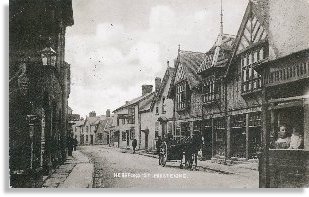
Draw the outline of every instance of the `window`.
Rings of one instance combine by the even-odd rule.
[[[86,135],[86,142],[88,142],[89,138],[88,140],[88,135]]]
[[[167,132],[172,134],[173,124],[172,122],[168,122],[168,125]]]
[[[128,109],[128,113],[129,117],[127,121],[129,125],[130,124],[135,124],[135,108],[133,107]]]
[[[187,83],[185,81],[178,83],[176,86],[176,107],[178,111],[183,110],[187,108],[189,103],[188,102],[188,98],[187,100],[188,93],[187,88],[188,90]]]
[[[102,134],[103,133],[99,133],[98,136],[98,140],[102,140],[103,139]]]
[[[135,137],[135,133],[134,129],[132,130],[130,130],[130,140],[133,140]]]
[[[261,81],[261,77],[254,69],[254,64],[256,64],[267,57],[266,51],[263,46],[258,48],[257,48],[247,52],[241,55],[241,59],[242,75],[242,92],[245,93],[253,91],[260,89],[262,84]]]
[[[122,141],[126,141],[126,132],[123,131],[122,134]]]
[[[159,115],[159,107],[157,105],[156,110],[156,115]]]
[[[87,125],[86,127],[86,132],[88,132],[88,128],[89,129]]]
[[[215,101],[220,99],[221,87],[221,83],[215,79],[215,76],[211,76],[207,78],[206,78],[202,87],[202,89],[203,97],[202,95],[203,103],[207,103]]]
[[[164,96],[162,99],[162,113],[165,114],[166,113],[165,106],[166,106],[165,102],[166,98]]]
[[[159,135],[159,122],[155,122],[155,137],[158,137]]]
[[[125,125],[125,119],[123,117],[122,121],[122,125]]]

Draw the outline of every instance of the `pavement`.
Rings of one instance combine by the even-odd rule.
[[[88,188],[92,187],[93,181],[93,177],[94,167],[89,158],[78,150],[77,151],[73,151],[72,156],[68,156],[67,161],[62,165],[61,165],[56,169],[54,171],[50,176],[46,177],[45,178],[43,186],[45,188]]]

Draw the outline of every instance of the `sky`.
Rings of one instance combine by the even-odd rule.
[[[125,102],[141,96],[141,85],[146,84],[154,85],[155,76],[163,78],[167,65],[166,61],[170,61],[170,66],[174,67],[174,60],[177,56],[178,44],[182,50],[202,52],[209,50],[214,43],[219,33],[220,21],[220,0],[98,0],[73,0],[74,25],[66,29],[66,55],[65,59],[71,66],[71,91],[68,105],[73,109],[73,113],[77,113],[84,117],[91,111],[96,111],[97,115],[104,115],[107,109],[113,110],[125,104]],[[249,0],[223,0],[223,11],[224,33],[236,35]]]

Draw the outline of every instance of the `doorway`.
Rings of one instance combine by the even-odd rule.
[[[207,159],[205,160],[210,160],[212,157],[212,145],[213,147],[212,140],[212,131],[211,127],[205,127],[203,131],[202,130],[202,135],[204,139],[202,152],[203,158]]]

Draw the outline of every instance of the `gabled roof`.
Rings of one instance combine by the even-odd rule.
[[[88,121],[89,125],[93,126],[94,125],[98,125],[101,120],[105,120],[106,118],[106,116],[102,115],[100,116],[90,117],[86,117],[86,119],[84,123],[85,125]]]
[[[212,67],[225,67],[228,59],[233,49],[235,38],[235,36],[234,35],[224,34],[222,36],[222,42],[218,40],[220,39],[221,41],[221,35],[218,35],[217,39],[215,43],[211,49],[207,52],[206,53],[203,61],[200,68],[199,69],[199,73],[204,71]],[[218,58],[214,65],[212,65],[214,57],[215,51],[217,47],[219,47],[219,51]],[[221,42],[219,45],[218,42]]]
[[[177,75],[177,71],[180,65],[183,67],[184,73],[184,80],[186,80],[190,88],[191,89],[192,89],[198,86],[202,81],[202,79],[200,75],[198,75],[198,71],[200,66],[203,61],[205,54],[200,52],[196,52],[179,50],[179,51],[175,64],[175,69],[170,88],[169,90],[168,97],[171,98],[173,93],[172,93],[174,88],[176,75]]]
[[[154,93],[152,92],[153,93],[148,93],[142,96],[136,98],[130,101],[124,105],[114,110],[113,113],[114,113],[122,109],[138,103],[145,99],[149,97]]]
[[[234,42],[232,56],[229,61],[227,71],[226,69],[225,77],[228,73],[230,68],[230,66],[237,53],[238,47],[241,41],[242,36],[249,18],[251,17],[251,13],[253,12],[254,14],[258,19],[258,20],[264,28],[268,31],[269,25],[269,0],[249,0],[246,10],[243,17]]]
[[[75,124],[74,125],[75,127],[79,127],[84,125],[84,120],[80,120],[78,121],[74,121]]]
[[[153,110],[155,103],[159,101],[161,98],[168,81],[169,78],[174,76],[175,72],[175,68],[170,67],[168,66],[165,73],[161,84],[159,89],[155,94],[154,100],[153,98],[150,108],[152,110]]]
[[[107,130],[108,128],[112,126],[113,122],[113,116],[111,117],[107,117],[106,119],[102,120],[99,121],[99,125],[104,129],[102,130]]]
[[[155,97],[155,93],[154,91],[151,95],[142,101],[140,103],[139,111],[142,112],[149,111],[151,107],[151,104]]]

